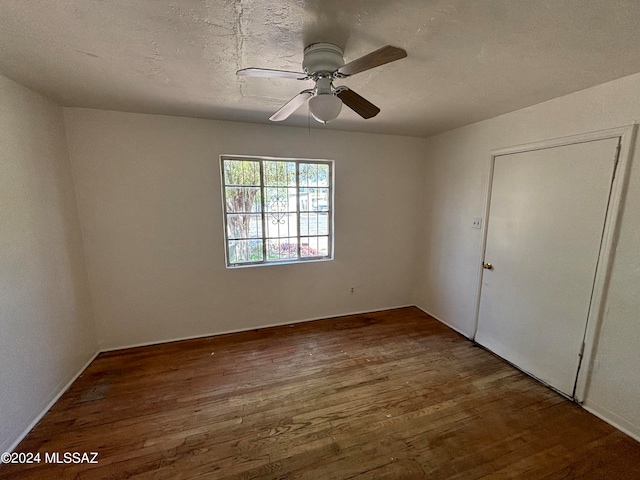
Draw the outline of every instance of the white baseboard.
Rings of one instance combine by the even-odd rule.
[[[601,419],[632,438],[640,442],[640,426],[631,423],[618,415],[595,403],[587,401],[583,404],[578,404],[587,411]],[[448,327],[459,333],[468,339],[471,338],[454,326],[432,314],[416,304],[417,308],[434,318]],[[553,388],[526,372],[527,375],[531,376],[541,383],[549,388]],[[520,368],[514,365],[514,367],[519,369]]]
[[[468,335],[457,327],[453,325],[448,322],[443,320],[435,315],[434,315],[423,308],[417,305],[413,305],[417,308],[421,310],[421,311],[437,320],[441,323],[445,325],[455,331],[469,340],[471,340],[470,336]]]
[[[101,353],[106,352],[117,351],[127,349],[175,342],[210,337],[256,330],[261,329],[303,323],[313,321],[320,320],[372,313],[402,308],[414,307],[416,305],[403,305],[399,306],[386,307],[374,310],[357,311],[346,313],[342,313],[331,315],[327,315],[299,320],[293,320],[237,329],[227,330],[174,338],[158,340],[133,344],[129,344],[121,346],[110,347],[101,349]]]
[[[468,339],[468,335],[463,332],[456,327],[430,313],[418,305],[403,305],[372,310],[358,311],[334,315],[309,318],[301,320],[289,321],[238,329],[170,339],[147,342],[99,350],[95,352],[84,365],[48,403],[13,443],[6,450],[0,449],[0,451],[12,452],[25,437],[95,359],[100,353],[138,347],[162,344],[179,341],[188,340],[248,331],[260,329],[295,324],[319,320],[365,314],[408,307],[415,307]],[[636,440],[640,442],[640,427],[631,423],[597,404],[593,402],[588,402],[581,407],[595,415]]]
[[[374,310],[358,311],[334,315],[314,317],[301,320],[289,321],[225,331],[214,332],[198,335],[140,343],[123,346],[104,349],[100,349],[94,353],[78,372],[60,389],[56,389],[57,391],[53,397],[40,411],[40,412],[14,441],[6,448],[0,448],[0,452],[12,452],[27,435],[77,379],[95,359],[100,353],[138,347],[162,344],[178,341],[187,340],[247,331],[307,322],[332,318],[337,318],[361,314],[373,313],[388,310],[411,307],[415,305],[400,305],[402,306],[387,307]]]
[[[601,406],[596,403],[587,401],[586,403],[581,405],[584,409],[621,431],[639,442],[640,442],[640,426],[633,424],[616,414]]]
[[[18,438],[11,443],[8,448],[4,449],[0,448],[0,452],[12,452],[27,435],[70,387],[77,379],[95,359],[100,353],[101,353],[98,349],[79,370],[62,388],[56,389],[57,391],[51,400],[46,404],[23,432],[18,437]]]

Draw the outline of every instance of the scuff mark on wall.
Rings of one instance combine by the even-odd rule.
[[[96,58],[100,58],[100,56],[93,53],[80,50],[76,49],[75,51],[82,54],[92,57]]]

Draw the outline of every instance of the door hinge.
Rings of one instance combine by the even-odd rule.
[[[580,358],[582,358],[584,353],[585,348],[585,344],[584,341],[581,345],[580,349],[579,354],[578,354]]]

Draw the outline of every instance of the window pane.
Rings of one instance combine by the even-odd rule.
[[[275,238],[297,236],[297,214],[293,213],[286,213],[278,214],[275,213],[267,215],[265,225],[268,238]]]
[[[278,166],[282,162],[265,161],[263,162],[264,174],[264,184],[271,186],[278,186]]]
[[[221,164],[224,183],[223,188],[226,225],[225,238],[227,246],[229,264],[280,262],[285,261],[298,261],[303,257],[308,259],[329,257],[332,210],[330,203],[332,191],[331,164],[322,162],[254,159],[223,158]]]
[[[318,237],[318,253],[325,256],[329,254],[329,237],[327,236],[320,236],[322,237]]]
[[[300,188],[299,197],[299,207],[301,212],[307,211],[311,211],[311,193],[309,188]]]
[[[300,234],[304,236],[328,235],[329,232],[328,213],[324,212],[320,213],[302,213],[300,216]]]
[[[264,183],[268,186],[296,186],[296,167],[295,162],[271,161],[266,161],[263,163],[265,179]]]
[[[235,239],[262,238],[262,219],[261,215],[250,214],[231,214],[227,216],[228,238],[231,239]]]
[[[263,245],[262,240],[229,240],[229,263],[231,264],[263,261]]]
[[[312,237],[301,237],[301,257],[309,257],[324,256],[328,255],[329,251],[329,236],[316,236]]]
[[[260,186],[260,173],[259,162],[255,161],[235,160],[224,160],[224,173],[225,185],[245,185]]]
[[[310,235],[309,231],[310,227],[309,225],[310,221],[309,218],[310,214],[306,213],[301,213],[300,216],[300,235],[306,236]]]
[[[313,202],[313,210],[318,211],[329,211],[329,188],[316,188],[314,194],[315,194],[315,198]]]
[[[301,244],[300,249],[301,253],[301,257],[311,257],[318,256],[317,243],[317,237],[301,237]]]
[[[295,187],[297,186],[296,179],[296,163],[294,162],[287,162],[287,180],[286,184],[291,187]]]
[[[299,166],[299,186],[302,187],[306,187],[309,185],[308,182],[308,169],[309,165],[308,164],[300,163]]]
[[[317,188],[313,187],[311,188],[300,188],[300,211],[329,211],[329,188]]]
[[[259,187],[226,187],[225,194],[227,213],[242,213],[261,212],[261,196]]]
[[[301,169],[304,168],[306,176],[306,182],[303,186],[309,186],[314,187],[318,185],[318,164],[301,164]],[[303,185],[302,183],[301,181],[301,185]]]
[[[318,186],[324,187],[328,187],[329,185],[329,165],[325,164],[319,164],[318,167]]]
[[[289,260],[299,258],[297,253],[298,247],[297,238],[291,238],[271,239],[267,241],[267,254],[268,260]]]
[[[317,230],[316,235],[329,235],[329,214],[326,212],[324,212],[317,214]]]
[[[289,189],[285,188],[271,187],[265,187],[265,211],[270,212],[285,212],[289,211]],[[294,191],[295,196],[295,188]]]
[[[295,187],[291,187],[287,189],[287,210],[291,212],[296,212],[298,207],[298,201],[297,190]]]

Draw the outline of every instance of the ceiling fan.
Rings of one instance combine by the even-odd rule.
[[[247,68],[236,71],[238,76],[282,78],[301,80],[312,80],[316,83],[314,88],[304,90],[294,97],[268,119],[272,121],[283,121],[301,106],[308,101],[310,113],[318,121],[324,124],[338,117],[343,103],[365,119],[372,118],[380,112],[379,108],[347,87],[332,85],[335,79],[345,78],[360,72],[407,57],[406,50],[388,45],[361,57],[346,64],[343,57],[343,50],[336,45],[329,43],[314,43],[304,48],[304,58],[302,64],[303,72],[297,72],[257,68]]]

